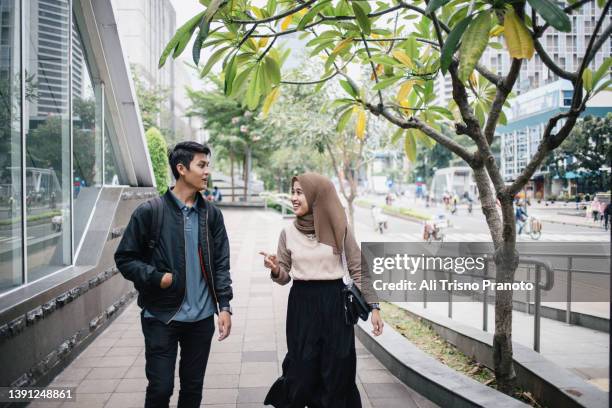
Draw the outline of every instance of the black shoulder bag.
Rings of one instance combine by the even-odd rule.
[[[344,308],[345,322],[349,326],[357,323],[359,318],[365,321],[367,321],[369,314],[371,310],[370,307],[363,297],[362,293],[354,283],[350,275],[346,258],[345,249],[345,244],[341,256],[345,275],[343,279],[345,286],[342,290]]]

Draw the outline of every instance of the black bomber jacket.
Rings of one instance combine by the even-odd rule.
[[[151,313],[162,321],[169,322],[181,307],[186,289],[185,245],[183,216],[169,189],[162,198],[163,218],[159,240],[153,251],[150,263],[147,259],[148,245],[151,235],[152,215],[151,206],[147,203],[143,203],[135,209],[114,256],[117,267],[124,277],[133,282],[138,292],[138,305]],[[233,295],[231,285],[229,243],[221,211],[215,205],[205,200],[199,192],[196,196],[199,219],[199,250],[208,288],[213,297],[217,314],[220,308],[229,307]],[[173,273],[173,281],[170,287],[162,290],[160,283],[165,272]]]

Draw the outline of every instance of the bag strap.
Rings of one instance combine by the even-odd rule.
[[[161,233],[161,228],[163,220],[163,205],[161,197],[156,197],[148,201],[148,203],[151,208],[151,226],[149,231],[149,235],[150,239],[147,243],[147,259],[149,263],[152,259],[154,249],[159,241]]]
[[[341,258],[344,272],[343,280],[345,284],[349,284],[354,282],[350,276],[350,272],[348,268],[348,265],[345,252],[346,250],[346,238],[347,232],[346,230],[344,235],[343,242],[343,246],[341,254]]]

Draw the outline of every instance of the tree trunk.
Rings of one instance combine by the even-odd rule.
[[[235,201],[234,188],[234,156],[231,152],[229,156],[230,160],[230,172],[231,182],[230,180],[231,188],[231,201],[233,202]]]
[[[248,184],[248,170],[247,165],[248,167],[248,161],[246,153],[243,160],[243,188],[243,199],[246,203],[247,200]]]
[[[516,375],[513,365],[512,326],[513,305],[512,301],[513,295],[513,290],[508,291],[496,291],[495,310],[495,331],[493,341],[493,357],[495,374],[498,390],[507,394],[511,395],[514,385]],[[504,242],[501,247],[497,250],[495,255],[496,275],[496,282],[503,283],[512,283],[518,263],[518,255],[513,242]]]
[[[497,209],[496,198],[488,175],[483,166],[474,168],[474,178],[478,188],[483,213],[485,217],[493,240],[495,251],[494,257],[496,282],[503,283],[513,283],[519,257],[516,248],[516,229],[512,197],[501,197],[500,201],[501,209],[501,218]],[[513,356],[512,339],[513,291],[496,291],[495,304],[495,331],[493,341],[493,358],[495,374],[498,390],[507,394],[511,394],[513,389],[516,375],[513,365]]]

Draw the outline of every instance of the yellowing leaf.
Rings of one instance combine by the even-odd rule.
[[[409,102],[405,99],[400,101],[399,100],[399,104],[403,109],[404,107],[403,112],[408,115],[412,113],[413,110],[408,108],[410,108],[410,106]]]
[[[384,72],[384,68],[381,64],[377,64],[376,67],[376,74],[380,77]],[[376,78],[374,74],[374,72],[372,72],[371,76],[371,80],[375,80]]]
[[[491,30],[489,34],[489,37],[495,37],[501,35],[504,31],[504,27],[500,25],[495,25]]]
[[[534,47],[533,40],[522,19],[517,16],[513,8],[506,9],[504,20],[504,36],[509,53],[512,58],[522,59],[520,58],[532,59],[534,52]]]
[[[407,131],[405,136],[404,147],[406,155],[409,160],[409,161],[414,162],[416,161],[416,141],[412,129],[411,129]]]
[[[262,48],[266,46],[268,42],[268,37],[262,37],[261,39],[260,37],[258,44],[258,48]]]
[[[336,55],[345,49],[350,45],[354,38],[350,37],[339,42],[332,51],[332,55]]]
[[[276,100],[280,94],[280,87],[277,86],[268,94],[264,101],[262,109],[262,114],[264,118],[267,117],[268,114],[272,105]]]
[[[305,8],[300,10],[296,13],[299,16],[303,17],[304,15],[308,13],[309,9],[307,8]]]
[[[282,31],[288,30],[287,29],[291,23],[293,18],[293,14],[292,14],[282,19],[280,27]]]
[[[405,81],[401,86],[398,92],[397,97],[398,102],[399,101],[400,105],[404,102],[405,102],[408,95],[411,91],[413,86],[413,81]]]
[[[476,73],[476,71],[474,71],[470,74],[469,79],[469,81],[472,86],[474,89],[478,88],[478,81]]]
[[[361,106],[356,106],[353,108],[357,115],[356,128],[355,132],[357,137],[361,140],[363,139],[365,134],[366,120],[366,114],[364,110]]]
[[[259,19],[263,19],[264,17],[261,9],[255,6],[250,6],[251,10],[255,16]]]
[[[404,51],[400,50],[393,50],[392,53],[393,57],[405,65],[411,68],[415,65],[413,63],[410,58]]]

